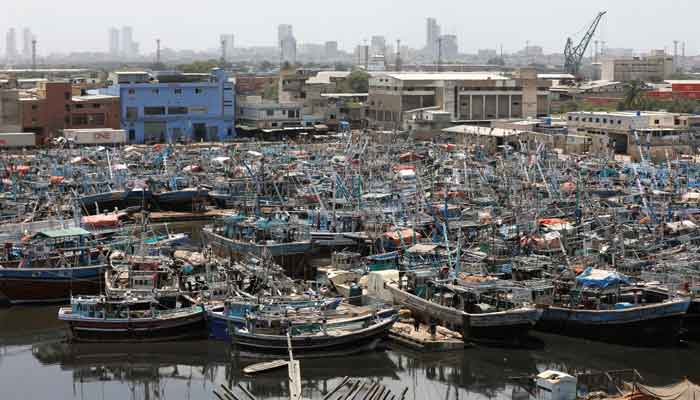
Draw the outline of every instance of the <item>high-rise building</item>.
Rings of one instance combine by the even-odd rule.
[[[370,52],[371,52],[370,56],[381,55],[386,55],[386,40],[384,36],[372,36],[370,43]]]
[[[29,28],[24,28],[23,33],[23,40],[22,55],[25,60],[30,60],[32,56],[32,43],[34,39],[34,35]]]
[[[438,40],[441,34],[441,29],[437,22],[435,18],[427,18],[426,31],[426,49],[432,56],[436,55],[437,51]]]
[[[226,61],[230,61],[235,49],[234,42],[235,44],[235,38],[234,34],[220,34],[220,45],[223,45],[224,51],[225,51]]]
[[[296,63],[296,49],[297,43],[295,38],[293,34],[293,29],[292,25],[286,24],[282,24],[278,26],[278,40],[281,53],[281,60],[285,62]]]
[[[118,57],[120,53],[120,34],[119,29],[115,28],[110,28],[109,33],[109,55],[114,58]]]
[[[278,26],[278,44],[281,48],[281,44],[284,40],[285,39],[289,37],[293,37],[293,26],[288,24],[281,24],[279,25]]]
[[[338,47],[338,42],[336,41],[327,41],[324,45],[324,58],[327,60],[335,60],[337,59],[339,54]]]
[[[121,33],[122,40],[121,41],[121,50],[122,56],[127,57],[132,57],[136,55],[137,51],[137,44],[133,40],[133,28],[129,26],[123,26]]]
[[[16,38],[16,32],[14,28],[10,28],[6,35],[6,44],[5,49],[6,53],[5,53],[7,61],[16,61],[18,54]]]
[[[440,42],[441,46],[440,53],[441,59],[445,61],[453,61],[457,59],[459,50],[458,47],[458,40],[456,35],[448,34],[440,36]]]

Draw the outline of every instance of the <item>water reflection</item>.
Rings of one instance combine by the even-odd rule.
[[[261,400],[288,399],[288,387],[285,369],[253,377],[243,375],[242,367],[257,361],[239,357],[224,343],[206,341],[151,344],[71,344],[62,340],[64,327],[55,321],[56,307],[0,309],[0,398],[75,399],[212,399],[211,391],[223,383],[233,387],[240,383]],[[664,349],[636,349],[571,339],[550,335],[539,335],[547,346],[537,350],[475,348],[457,352],[433,354],[420,354],[397,348],[350,357],[301,360],[304,397],[319,399],[345,376],[379,381],[396,393],[405,387],[409,388],[408,400],[420,399],[511,398],[513,391],[521,390],[514,377],[530,376],[545,369],[557,369],[572,373],[637,368],[645,379],[651,384],[668,384],[685,376],[700,382],[700,351],[696,347]],[[28,376],[32,377],[31,383],[17,384],[26,381]]]

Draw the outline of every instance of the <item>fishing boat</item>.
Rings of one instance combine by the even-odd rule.
[[[398,317],[397,314],[369,319],[364,316],[342,320],[337,320],[330,324],[319,318],[313,321],[306,320],[298,322],[293,320],[289,320],[289,326],[277,328],[261,328],[250,325],[240,328],[234,326],[231,330],[231,341],[233,346],[244,352],[280,354],[288,351],[288,332],[293,347],[296,353],[305,355],[314,354],[322,355],[337,352],[344,354],[352,354],[370,350],[376,347],[379,341],[386,336]]]
[[[689,298],[669,298],[656,303],[647,303],[642,289],[636,288],[628,289],[623,286],[629,282],[626,277],[614,271],[588,268],[576,278],[575,286],[556,297],[568,300],[556,303],[545,309],[542,317],[538,323],[537,329],[568,336],[585,338],[592,340],[639,346],[653,346],[674,345],[678,343],[682,334],[682,322],[691,302]]]
[[[313,247],[308,231],[301,226],[284,219],[284,217],[256,218],[250,218],[240,215],[232,215],[222,219],[212,226],[203,228],[202,235],[206,242],[218,252],[225,254],[237,254],[244,255],[251,254],[257,257],[269,256],[276,257],[287,257],[295,255],[305,255],[312,251]]]
[[[71,299],[71,307],[61,307],[58,312],[58,318],[68,324],[72,340],[86,342],[127,342],[166,341],[204,337],[206,335],[205,310],[202,305],[193,305],[185,299],[174,308],[163,307],[154,299],[133,297],[119,298],[109,298],[105,296],[79,296]]]
[[[213,339],[231,341],[231,327],[244,328],[250,321],[250,316],[255,315],[255,319],[260,325],[275,326],[281,326],[282,321],[293,316],[297,317],[320,315],[322,311],[331,311],[336,309],[340,303],[340,299],[279,299],[269,298],[263,303],[246,298],[233,298],[225,301],[223,306],[213,307],[207,311],[207,317],[209,333],[209,337]]]
[[[204,202],[208,201],[209,195],[209,191],[201,188],[185,188],[187,189],[169,191],[155,194],[154,199],[159,208],[164,211],[194,211],[196,202]]]
[[[28,240],[17,253],[11,250],[0,261],[0,297],[4,297],[10,304],[66,302],[74,294],[97,294],[102,286],[102,273],[108,268],[106,250],[91,246],[87,243],[91,233],[81,228],[66,228],[41,231]]]
[[[426,284],[435,277],[432,270],[409,272],[406,288],[401,288],[397,283],[391,282],[385,283],[394,303],[410,309],[414,317],[426,322],[432,320],[436,321],[450,329],[462,332],[465,341],[480,343],[489,345],[528,346],[532,343],[530,332],[542,315],[542,311],[532,305],[509,302],[500,302],[501,308],[490,306],[485,297],[475,295],[475,290],[455,285]]]

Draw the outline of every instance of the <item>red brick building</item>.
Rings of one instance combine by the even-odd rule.
[[[73,86],[68,82],[46,82],[40,84],[34,97],[20,99],[20,121],[23,132],[33,132],[37,134],[37,142],[41,143],[50,138],[59,135],[62,129],[120,128],[120,97],[99,95],[73,96]]]

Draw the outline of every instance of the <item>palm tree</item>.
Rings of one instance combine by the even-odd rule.
[[[627,83],[624,92],[624,98],[622,103],[625,109],[629,110],[632,109],[636,109],[638,110],[643,108],[645,101],[644,90],[645,92],[645,86],[643,82],[639,80],[634,80]]]

